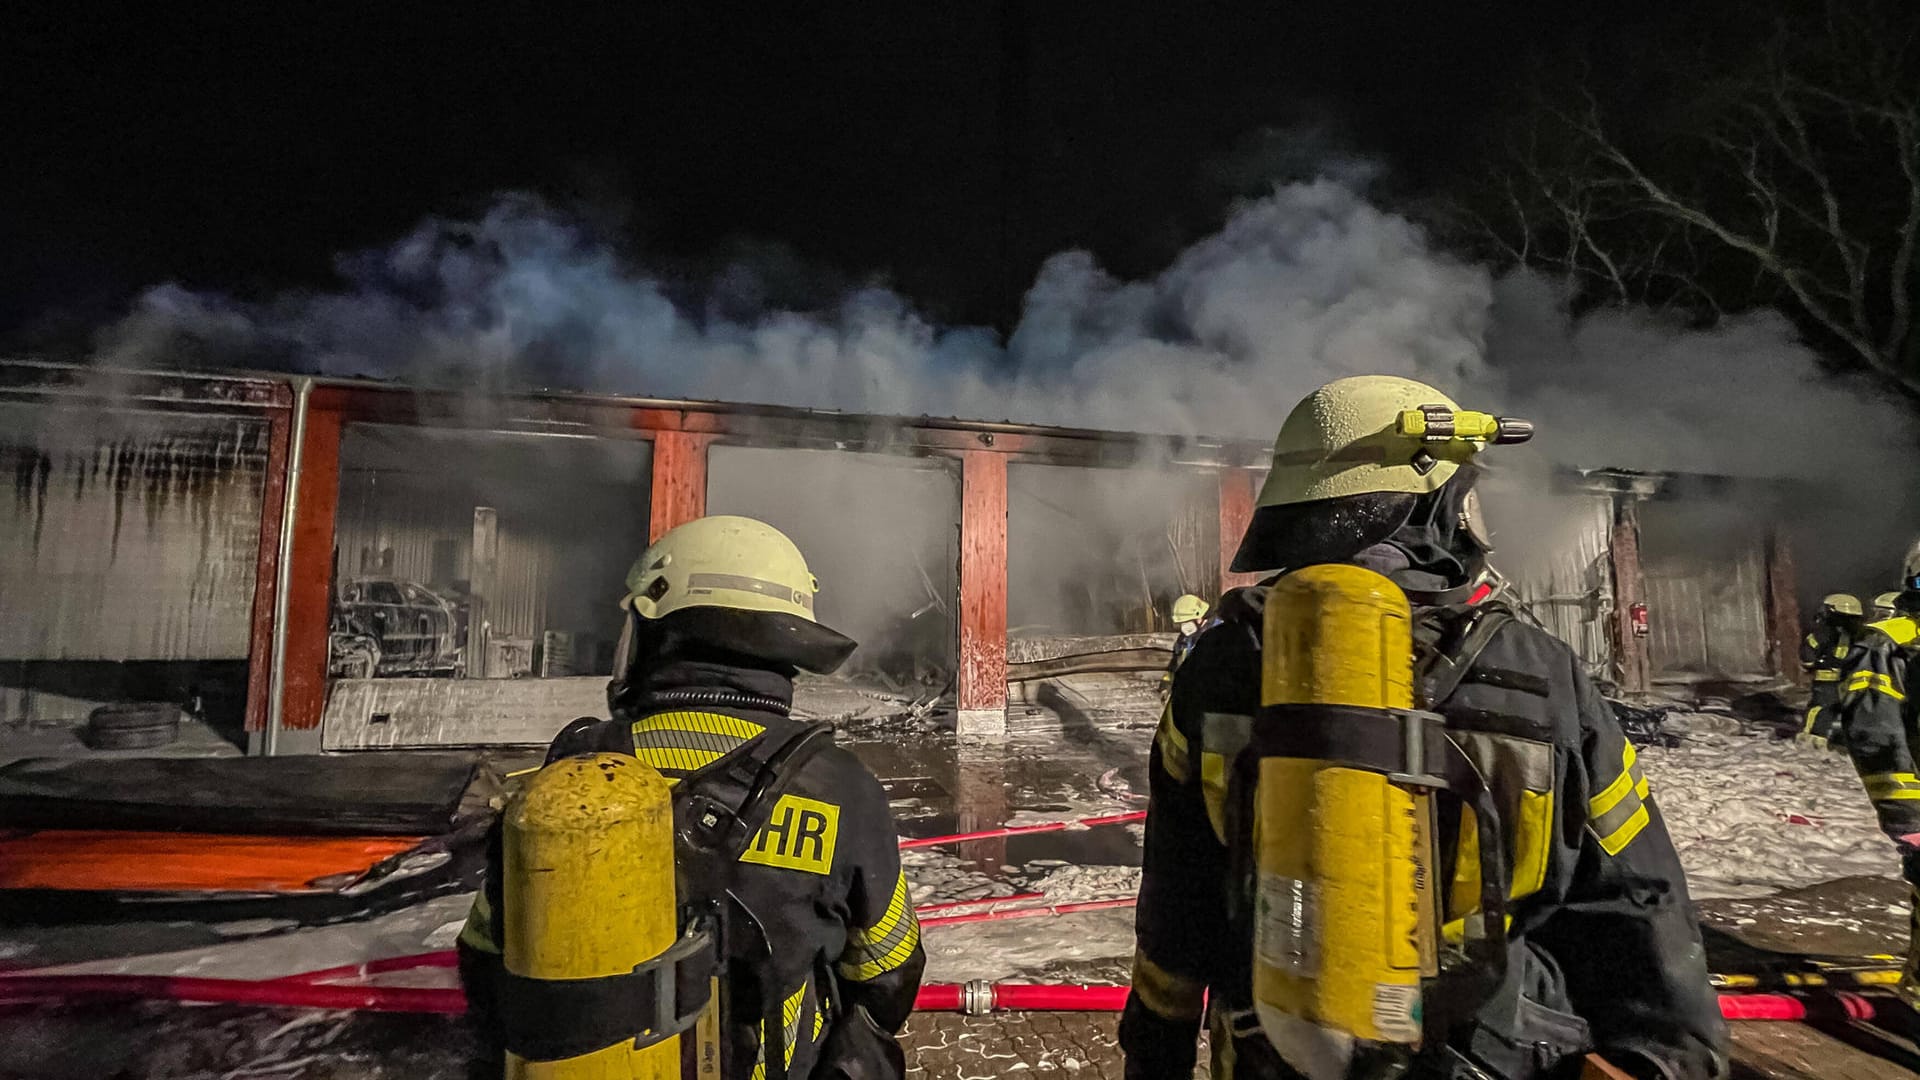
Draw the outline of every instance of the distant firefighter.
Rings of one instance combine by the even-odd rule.
[[[1826,746],[1838,717],[1833,707],[1839,699],[1839,682],[1848,657],[1861,632],[1863,617],[1859,599],[1849,594],[1830,594],[1823,599],[1821,609],[1800,650],[1801,667],[1811,675],[1811,693],[1803,727],[1796,740]]]
[[[1170,688],[1173,675],[1190,651],[1206,624],[1210,606],[1198,596],[1191,594],[1184,594],[1175,601],[1171,613],[1179,633],[1167,670],[1162,680],[1162,688]]]
[[[1880,593],[1873,599],[1871,616],[1874,621],[1878,621],[1893,617],[1896,613],[1895,608],[1896,602],[1900,594],[1898,591]]]
[[[1909,675],[1920,647],[1920,549],[1908,555],[1903,570],[1903,590],[1894,597],[1894,616],[1868,624],[1849,658],[1839,684],[1839,727],[1884,831],[1893,839],[1902,854],[1903,874],[1915,896],[1920,896],[1920,779],[1917,775],[1912,733],[1920,716]],[[1920,914],[1910,909],[1910,947],[1898,991],[1909,1006],[1920,1006]]]

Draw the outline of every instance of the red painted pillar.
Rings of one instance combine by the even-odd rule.
[[[714,436],[710,434],[673,430],[660,430],[654,436],[651,468],[650,541],[655,540],[674,527],[706,515],[707,453]]]
[[[248,676],[244,729],[252,734],[266,731],[271,683],[273,630],[282,519],[284,510],[291,427],[291,411],[282,408],[270,415],[268,449],[262,493],[255,588],[251,613]]]
[[[1632,612],[1633,606],[1644,602],[1646,593],[1639,550],[1637,504],[1630,495],[1616,495],[1615,519],[1610,548],[1614,592],[1613,635],[1616,652],[1615,661],[1619,688],[1623,693],[1644,694],[1650,687],[1649,639],[1636,633]]]
[[[1262,576],[1257,573],[1235,574],[1229,568],[1251,520],[1255,506],[1254,471],[1245,468],[1225,467],[1218,470],[1219,500],[1218,524],[1219,540],[1219,576],[1221,594],[1233,588],[1256,583]]]
[[[336,513],[338,498],[344,400],[340,395],[323,388],[312,391],[305,428],[293,525],[285,652],[285,695],[282,708],[282,726],[290,731],[319,728],[325,705],[331,607],[330,587],[333,569]]]
[[[1799,664],[1799,648],[1802,634],[1797,577],[1791,539],[1778,529],[1771,529],[1766,539],[1767,599],[1774,674],[1797,685],[1805,685],[1808,677]]]
[[[1001,452],[989,450],[962,451],[962,500],[959,573],[961,600],[959,667],[957,687],[958,729],[962,735],[1004,735],[1007,700],[1006,638],[1007,634],[1007,460]]]

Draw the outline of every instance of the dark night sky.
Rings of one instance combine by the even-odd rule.
[[[138,287],[166,280],[251,293],[327,281],[333,252],[387,242],[425,214],[473,212],[496,190],[519,189],[620,208],[622,237],[638,256],[673,262],[719,257],[741,241],[781,242],[810,262],[856,277],[882,277],[945,319],[1007,322],[1018,290],[1046,254],[1079,244],[1122,273],[1148,273],[1217,220],[1229,191],[1216,177],[1253,130],[1319,120],[1390,164],[1394,183],[1413,186],[1458,161],[1459,148],[1505,106],[1530,57],[1587,37],[1628,42],[1659,4],[1504,0],[1447,3],[1307,1],[1258,5],[1026,2],[982,3],[758,6],[384,4],[356,16],[351,5],[252,5],[240,16],[205,5],[156,5],[137,18],[67,4],[0,29],[0,72],[11,134],[0,175],[0,329],[27,343],[56,340],[115,312]]]

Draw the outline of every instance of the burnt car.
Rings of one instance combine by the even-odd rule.
[[[329,670],[338,677],[415,676],[448,676],[460,674],[464,664],[459,612],[451,601],[419,583],[391,578],[364,577],[349,580],[340,586],[332,613]]]

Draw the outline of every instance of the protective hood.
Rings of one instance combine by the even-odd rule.
[[[1477,475],[1474,469],[1460,469],[1446,485],[1426,494],[1374,493],[1257,509],[1230,569],[1242,573],[1292,569],[1316,563],[1355,562],[1361,554],[1384,544],[1404,555],[1405,568],[1444,581],[1443,589],[1463,584],[1482,569],[1485,552],[1463,522],[1462,511]]]

